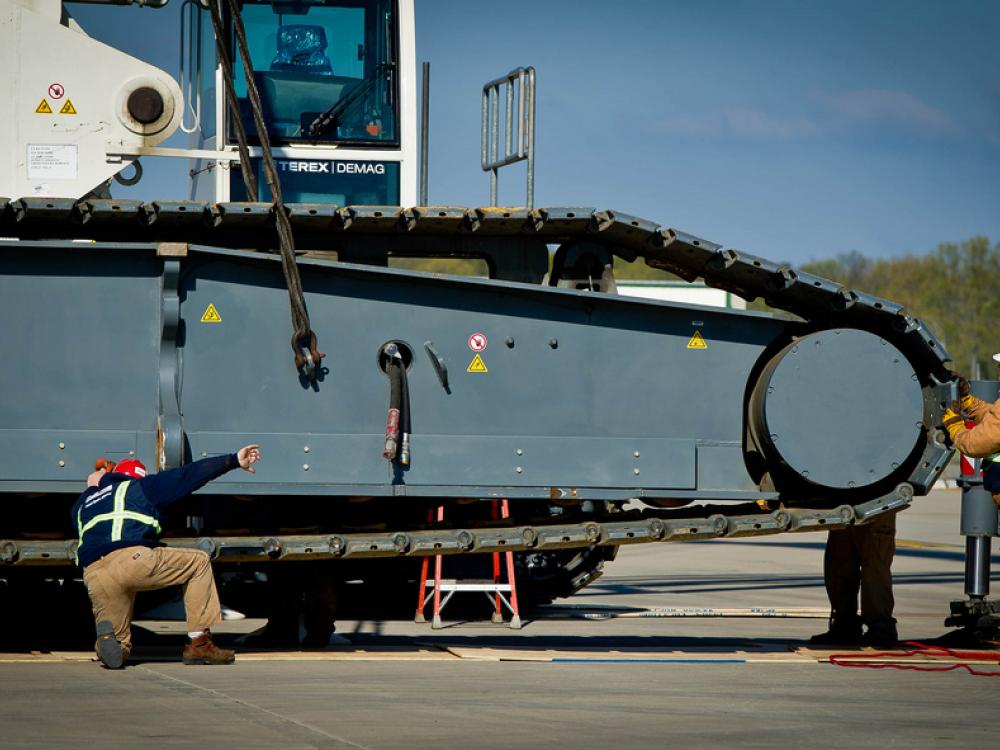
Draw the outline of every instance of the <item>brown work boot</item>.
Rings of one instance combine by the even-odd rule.
[[[206,630],[203,634],[185,646],[183,650],[182,658],[183,664],[194,665],[201,664],[206,665],[229,664],[235,662],[235,652],[231,650],[219,649],[212,640],[210,631]]]

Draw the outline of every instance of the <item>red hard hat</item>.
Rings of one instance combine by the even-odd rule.
[[[117,463],[117,465],[111,470],[115,473],[123,474],[136,479],[142,479],[146,477],[147,473],[146,468],[143,463],[136,459],[127,459]]]

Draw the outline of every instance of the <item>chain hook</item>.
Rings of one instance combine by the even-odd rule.
[[[317,378],[317,373],[323,359],[326,355],[317,348],[318,343],[316,334],[310,329],[303,337],[293,336],[292,345],[295,356],[295,365],[297,370],[301,371],[311,382],[315,382]]]

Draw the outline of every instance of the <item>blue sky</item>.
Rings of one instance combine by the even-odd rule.
[[[983,234],[1000,242],[1000,56],[996,53],[1000,3],[902,0],[817,2],[774,0],[604,3],[562,0],[492,3],[417,0],[417,60],[432,62],[430,201],[437,204],[480,205],[489,201],[488,177],[479,169],[481,84],[522,64],[536,67],[538,84],[536,205],[577,205],[613,208],[775,260],[801,263],[853,250],[879,257],[930,251],[939,243]],[[90,34],[176,74],[179,2],[163,10],[73,5],[72,12]],[[146,159],[146,177],[129,198],[184,198],[185,163]],[[501,202],[524,202],[524,169],[519,164],[500,172]],[[177,135],[168,145],[184,145]]]

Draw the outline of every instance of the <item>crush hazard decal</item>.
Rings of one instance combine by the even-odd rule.
[[[199,321],[205,323],[222,323],[222,318],[215,306],[210,303],[205,310]]]
[[[699,330],[696,330],[687,344],[687,349],[697,349],[704,350],[709,348],[704,338]]]

